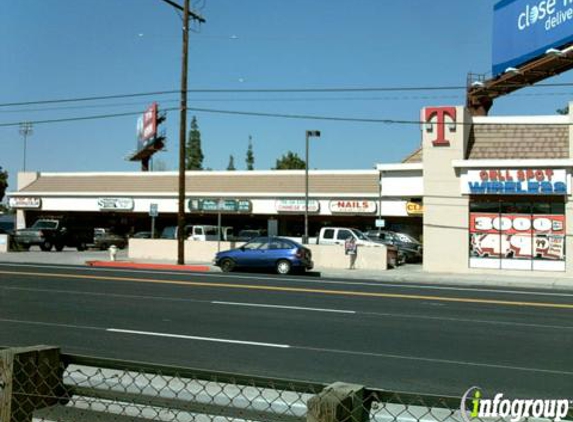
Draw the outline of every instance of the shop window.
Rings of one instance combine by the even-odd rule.
[[[527,270],[564,271],[565,267],[565,207],[563,202],[509,201],[485,202],[471,201],[470,206],[469,231],[470,253],[470,267]]]

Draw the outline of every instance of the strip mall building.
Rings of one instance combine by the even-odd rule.
[[[402,163],[377,165],[375,170],[310,171],[309,197],[310,235],[314,234],[323,226],[350,226],[363,229],[374,228],[376,219],[383,218],[388,227],[424,238],[424,269],[436,272],[521,273],[534,270],[540,276],[563,272],[573,277],[573,263],[565,255],[573,246],[569,222],[573,217],[573,207],[570,202],[573,164],[572,115],[550,116],[473,117],[462,107],[430,107],[422,110],[422,146]],[[158,226],[175,225],[177,206],[177,175],[172,173],[24,173],[19,175],[19,191],[10,195],[10,204],[18,210],[18,226],[29,224],[40,216],[58,213],[74,214],[95,226],[121,226],[143,231],[149,226],[148,212],[151,204],[157,204],[159,212]],[[304,171],[253,171],[249,172],[187,172],[187,209],[189,223],[215,224],[217,220],[215,209],[224,207],[223,225],[244,228],[266,228],[281,235],[298,236],[304,230]]]

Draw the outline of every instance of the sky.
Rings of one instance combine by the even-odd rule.
[[[487,73],[491,68],[493,0],[191,0],[195,8],[207,21],[190,34],[189,90],[222,89],[230,90],[425,87],[465,87],[468,72]],[[23,169],[23,140],[17,124],[21,122],[144,111],[155,100],[161,109],[178,107],[178,93],[91,101],[21,106],[4,106],[9,103],[179,90],[181,73],[181,18],[173,8],[159,0],[0,0],[0,165],[10,172],[10,191],[16,188],[15,174]],[[399,162],[420,144],[420,127],[416,124],[359,123],[246,116],[189,110],[188,123],[196,115],[203,140],[204,167],[224,171],[232,153],[237,169],[244,169],[248,138],[252,135],[256,169],[267,170],[273,167],[277,158],[291,149],[304,157],[305,130],[321,130],[321,138],[311,138],[310,167],[320,169],[372,169],[376,163]],[[426,91],[302,92],[190,92],[189,107],[218,110],[418,121],[422,106],[465,104],[464,89]],[[27,138],[27,170],[55,172],[100,171],[139,171],[139,164],[125,159],[136,148],[136,115],[123,117],[33,125],[33,134]],[[573,97],[569,88],[528,88],[497,100],[489,115],[528,115],[553,114]],[[165,124],[167,151],[156,154],[156,160],[169,170],[177,170],[179,111],[168,111]],[[572,82],[571,72],[545,82]]]

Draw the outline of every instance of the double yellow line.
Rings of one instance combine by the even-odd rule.
[[[130,282],[159,284],[180,285],[195,287],[212,287],[232,289],[300,293],[308,293],[328,295],[361,297],[382,298],[390,298],[410,300],[417,300],[445,302],[482,304],[527,307],[544,308],[573,309],[573,304],[501,300],[491,299],[450,297],[426,295],[352,291],[344,290],[334,290],[311,288],[269,286],[246,284],[239,284],[216,282],[184,281],[143,278],[88,275],[56,273],[23,272],[15,271],[0,271],[0,274],[18,276],[29,276],[45,278],[51,278],[56,277],[66,279],[73,279]]]

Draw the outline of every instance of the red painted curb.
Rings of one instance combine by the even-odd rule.
[[[181,265],[163,264],[141,263],[118,261],[86,261],[87,266],[98,267],[121,268],[148,269],[193,272],[208,272],[211,268],[205,265]]]

